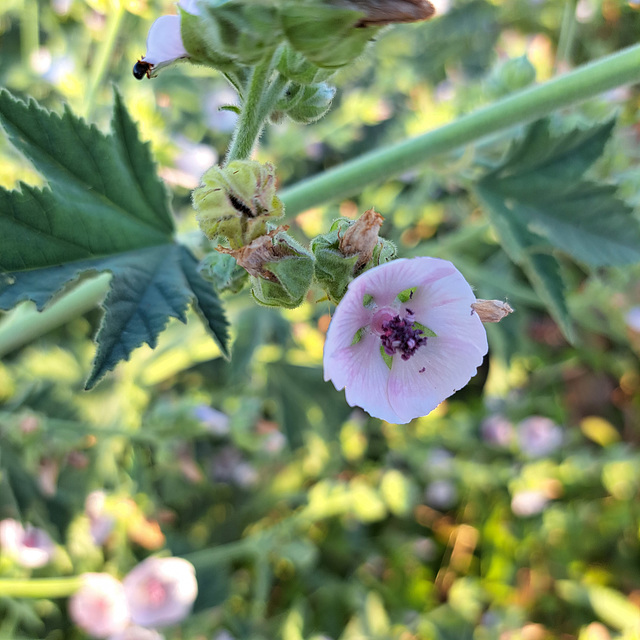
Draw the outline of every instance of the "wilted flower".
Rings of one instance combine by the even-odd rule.
[[[475,300],[471,287],[451,262],[434,258],[421,257],[398,260],[372,268],[351,282],[330,323],[324,350],[324,380],[332,380],[338,390],[345,388],[347,404],[360,406],[373,416],[392,422],[405,423],[416,417],[428,414],[446,398],[465,385],[476,372],[488,348],[485,330],[477,314],[471,312],[470,306]]]
[[[114,635],[109,637],[108,640],[164,640],[164,637],[155,630],[145,628],[140,626],[133,625],[128,627],[123,631]]]
[[[519,517],[526,517],[538,514],[543,510],[549,501],[547,495],[539,490],[523,490],[515,493],[512,498],[511,505],[512,512]]]
[[[541,457],[549,454],[556,450],[562,443],[563,437],[563,433],[561,428],[551,420],[545,417],[537,416],[531,416],[521,422],[518,426],[518,441],[520,449],[524,454],[532,458]]]
[[[107,573],[88,573],[83,575],[83,583],[79,590],[72,596],[69,602],[69,613],[73,622],[90,635],[99,638],[105,638],[124,631],[129,624],[130,614],[124,589],[122,583]]]
[[[49,563],[55,551],[55,545],[48,534],[44,530],[34,527],[29,524],[25,527],[18,521],[14,519],[5,519],[0,522],[0,546],[3,552],[13,557],[19,565],[29,568],[39,568]]]
[[[140,563],[125,577],[123,584],[129,605],[133,622],[141,626],[158,627],[174,624],[185,618],[189,613],[197,595],[198,588],[193,565],[182,558],[161,558],[151,557]]]
[[[188,58],[189,54],[184,46],[181,31],[181,15],[167,15],[159,18],[151,25],[147,39],[147,53],[134,65],[133,73],[136,78],[141,79],[146,75],[150,77],[160,69],[180,59]],[[189,13],[197,15],[199,11],[195,0],[182,0],[178,3],[180,8]]]

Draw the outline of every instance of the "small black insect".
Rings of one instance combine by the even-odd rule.
[[[141,80],[145,75],[149,78],[151,78],[151,72],[153,65],[143,60],[138,60],[134,65],[132,70],[133,74],[136,79]]]

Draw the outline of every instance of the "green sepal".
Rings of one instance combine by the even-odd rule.
[[[501,64],[493,71],[488,80],[486,88],[491,97],[495,98],[499,98],[524,88],[531,84],[535,81],[536,73],[535,68],[526,55],[507,60]]]
[[[266,263],[262,268],[274,275],[277,281],[251,276],[252,293],[257,302],[263,305],[273,307],[295,308],[303,302],[312,284],[314,273],[314,256],[287,234],[283,231],[274,237],[274,245],[286,246],[290,254],[276,261]]]
[[[214,48],[208,35],[207,25],[202,20],[200,16],[191,14],[179,7],[181,19],[181,34],[183,43],[185,48],[189,54],[192,62],[212,67],[217,69],[225,73],[230,73],[235,74],[239,63],[231,56],[223,54],[219,49]]]
[[[277,7],[266,3],[246,2],[239,0],[229,0],[225,2],[204,2],[199,5],[203,13],[198,18],[203,32],[202,37],[207,43],[207,51],[214,51],[219,57],[231,59],[238,64],[250,66],[257,64],[276,49],[283,38]],[[190,51],[189,45],[185,43],[185,47]]]
[[[287,95],[277,107],[277,111],[282,111],[295,122],[302,124],[309,124],[318,120],[328,112],[331,106],[332,101],[335,95],[336,89],[326,83],[311,85],[296,85]]]
[[[338,8],[334,6],[302,5],[298,1],[286,3],[280,10],[282,29],[292,47],[304,55],[309,61],[322,68],[336,69],[346,65],[361,55],[368,43],[377,32],[378,28],[360,28],[356,27],[365,14],[361,12]]]
[[[322,287],[333,302],[338,303],[343,297],[350,282],[356,277],[370,268],[390,261],[396,257],[396,247],[388,240],[379,238],[371,259],[356,271],[355,267],[360,257],[356,254],[352,256],[344,256],[340,250],[339,246],[341,238],[354,221],[346,218],[338,218],[332,225],[328,233],[317,236],[310,242],[310,248],[316,260],[316,271],[315,276],[318,284]]]
[[[216,251],[212,251],[205,256],[201,261],[198,267],[198,271],[203,278],[212,283],[218,292],[223,292],[228,291],[232,293],[238,293],[247,285],[249,278],[247,271],[239,266],[233,256]]]
[[[288,79],[298,84],[307,85],[316,84],[327,80],[336,72],[331,69],[321,68],[309,61],[305,56],[291,48],[289,45],[283,45],[277,65],[277,69],[279,73]]]

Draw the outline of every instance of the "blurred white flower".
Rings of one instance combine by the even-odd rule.
[[[548,418],[539,416],[532,416],[519,423],[518,430],[517,436],[520,449],[526,456],[534,458],[538,457],[542,457],[555,451],[562,444],[563,438],[563,431],[558,425]]]
[[[428,485],[425,491],[425,501],[428,505],[437,509],[446,509],[454,506],[458,498],[458,492],[454,484],[447,480],[436,480]]]
[[[164,637],[155,630],[145,628],[140,626],[133,625],[128,627],[123,631],[109,637],[108,640],[164,640]]]
[[[83,576],[83,583],[79,590],[72,596],[69,602],[69,613],[72,620],[75,624],[90,635],[97,638],[107,638],[125,630],[130,620],[130,614],[124,589],[122,583],[107,573],[87,573]]]
[[[512,512],[519,517],[526,517],[538,514],[543,510],[549,501],[548,497],[541,490],[523,490],[515,493],[512,498],[511,505]]]
[[[102,546],[115,526],[115,518],[106,514],[104,506],[105,506],[106,495],[104,491],[96,490],[87,495],[85,502],[85,513],[89,519],[90,525],[90,533],[94,542],[98,546]]]
[[[183,137],[178,137],[177,143],[180,150],[175,159],[175,165],[177,169],[185,173],[199,182],[202,175],[219,160],[217,154],[210,146],[204,144],[194,143]]]
[[[144,627],[159,627],[174,624],[188,616],[198,591],[194,566],[182,558],[161,558],[151,557],[137,565],[125,578],[123,583],[133,622]]]
[[[194,417],[202,423],[211,434],[219,436],[223,436],[229,434],[229,426],[230,420],[228,416],[222,412],[210,407],[206,405],[200,405],[194,408],[193,413]]]
[[[640,333],[640,306],[634,306],[629,310],[625,316],[625,321],[627,326],[631,331],[635,332]]]
[[[0,546],[3,552],[14,558],[17,563],[28,568],[39,568],[49,563],[55,551],[55,546],[49,535],[43,530],[27,524],[26,528],[18,521],[14,519],[0,520]]]
[[[238,449],[232,446],[227,446],[220,449],[212,461],[212,476],[215,481],[233,484],[245,488],[257,483],[258,475],[254,467],[243,459],[242,454]]]
[[[505,448],[511,444],[515,435],[513,424],[506,417],[499,415],[492,415],[485,419],[481,425],[481,433],[485,442],[492,445]]]
[[[211,92],[205,99],[204,106],[205,121],[210,129],[224,133],[232,132],[235,128],[238,114],[233,111],[220,108],[224,106],[237,105],[238,101],[238,95],[232,90],[226,87]]]

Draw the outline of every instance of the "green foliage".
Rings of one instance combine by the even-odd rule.
[[[164,187],[157,177],[147,146],[138,141],[136,129],[116,93],[111,135],[105,135],[67,111],[62,116],[46,111],[34,102],[23,103],[4,91],[0,95],[0,119],[14,145],[27,156],[48,181],[48,188],[39,189],[23,184],[18,191],[0,190],[1,267],[3,272],[0,293],[1,308],[9,309],[22,300],[32,300],[41,310],[65,284],[78,278],[82,273],[108,271],[113,274],[110,291],[104,304],[105,317],[97,337],[98,351],[86,388],[91,388],[108,371],[144,342],[155,347],[157,337],[172,316],[185,321],[185,309],[192,300],[223,353],[227,353],[227,329],[221,305],[215,293],[197,271],[197,262],[187,249],[175,243],[172,237],[173,225]]]
[[[640,224],[629,206],[616,196],[616,187],[587,180],[583,175],[601,155],[613,129],[614,121],[583,128],[574,128],[553,135],[550,121],[546,120],[532,124],[523,138],[514,144],[503,161],[478,182],[475,189],[511,258],[523,268],[541,297],[547,304],[568,337],[573,335],[566,303],[560,264],[553,252],[559,250],[590,266],[621,265],[640,261]]]

